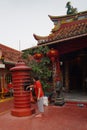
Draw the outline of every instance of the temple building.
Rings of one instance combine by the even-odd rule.
[[[7,92],[8,88],[8,84],[12,82],[12,78],[10,70],[10,68],[14,67],[15,65],[18,61],[21,54],[21,52],[6,46],[2,44],[0,44],[0,98],[3,98],[4,94]]]
[[[66,91],[76,91],[87,92],[87,11],[82,11],[84,12],[80,12],[73,14],[69,14],[62,16],[53,16],[49,15],[50,20],[54,23],[54,27],[51,31],[51,32],[52,33],[47,36],[39,36],[35,34],[34,33],[34,37],[37,41],[37,46],[47,46],[50,48],[54,48],[58,50],[60,56],[59,58],[62,75],[63,87],[64,87]]]

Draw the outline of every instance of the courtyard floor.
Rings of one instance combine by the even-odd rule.
[[[0,102],[0,130],[87,130],[87,105],[85,104],[82,105],[77,103],[73,103],[67,102],[62,106],[56,106],[52,104],[49,104],[49,106],[46,106],[45,109],[45,113],[44,117],[38,118],[35,117],[35,114],[31,115],[32,116],[20,117],[16,117],[11,115],[11,111],[13,106],[13,100],[11,99],[12,100],[8,99],[10,100],[3,102]],[[36,110],[37,109],[36,104],[31,104],[33,108],[34,106]],[[3,103],[3,105],[1,104]],[[1,107],[2,106],[4,107]]]

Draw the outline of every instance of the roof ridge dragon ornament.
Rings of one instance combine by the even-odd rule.
[[[71,2],[67,2],[66,5],[67,11],[67,15],[74,14],[78,13],[77,8],[73,8],[73,6],[71,6]]]

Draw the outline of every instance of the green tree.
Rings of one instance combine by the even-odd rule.
[[[40,61],[41,62],[37,62],[34,58],[33,60],[29,60],[28,65],[28,66],[32,68],[32,73],[31,71],[32,76],[37,75],[41,81],[41,82],[43,86],[44,91],[46,92],[51,86],[49,81],[52,75],[52,71],[51,64],[50,60],[46,55],[49,50],[50,49],[46,46],[42,47],[38,47],[34,49],[29,49],[24,51],[23,53],[23,57],[24,59],[28,59],[28,56],[31,55],[33,56],[35,53],[42,53],[43,55],[43,56]]]

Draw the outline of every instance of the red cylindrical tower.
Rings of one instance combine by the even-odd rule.
[[[30,98],[30,92],[24,90],[24,84],[28,82],[29,84],[30,80],[30,74],[31,68],[28,67],[28,65],[27,67],[23,61],[19,61],[16,65],[16,66],[10,69],[12,73],[12,80],[14,92],[14,107],[11,112],[12,115],[20,117],[24,116],[28,116],[34,113],[35,113],[35,109],[31,107]]]

